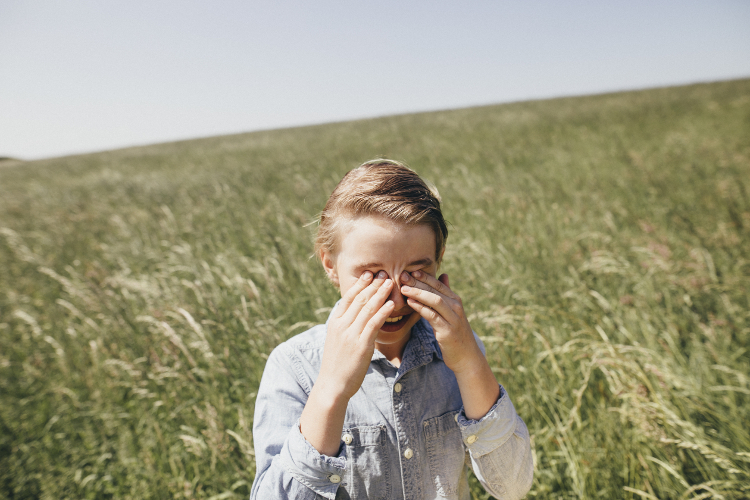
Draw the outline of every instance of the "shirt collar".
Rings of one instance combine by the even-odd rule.
[[[442,361],[442,353],[435,337],[431,326],[424,318],[420,318],[420,320],[412,327],[411,336],[405,348],[401,366],[399,371],[404,373],[412,369],[430,362],[435,356]]]

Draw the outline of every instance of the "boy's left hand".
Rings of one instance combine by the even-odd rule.
[[[448,275],[444,273],[437,279],[430,275],[421,271],[416,271],[410,274],[404,271],[401,275],[400,280],[402,293],[407,299],[407,304],[429,322],[433,329],[443,355],[443,360],[449,368],[457,374],[477,366],[477,361],[486,361],[476,341],[472,330],[464,311],[461,298],[450,289]]]

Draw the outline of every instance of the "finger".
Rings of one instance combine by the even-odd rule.
[[[335,317],[339,318],[343,316],[359,293],[369,285],[373,279],[373,273],[369,271],[365,271],[355,283],[342,298],[341,303],[337,309]]]
[[[372,317],[376,315],[383,305],[387,301],[394,283],[392,279],[386,279],[384,283],[377,290],[362,308],[356,318],[352,323],[352,328],[356,331],[360,333],[364,331],[365,327]]]
[[[418,287],[402,286],[401,291],[406,297],[415,300],[432,309],[439,314],[449,322],[453,321],[456,315],[451,307],[450,300],[440,294],[436,293],[434,289],[430,288],[429,290]]]
[[[391,300],[387,300],[383,306],[379,309],[377,313],[373,315],[367,323],[360,337],[361,341],[368,345],[374,344],[380,329],[384,324],[386,320],[395,309],[395,303]]]
[[[424,283],[436,290],[439,293],[455,300],[460,297],[452,291],[448,285],[447,273],[440,276],[441,278],[445,277],[445,282],[439,280],[425,272],[417,270],[411,273],[415,279]]]
[[[420,289],[440,295],[446,298],[448,298],[447,296],[443,295],[437,290],[429,285],[421,281],[415,279],[412,275],[405,271],[400,275],[400,281],[402,286],[409,286]]]
[[[346,324],[351,325],[356,319],[362,310],[368,302],[382,286],[387,277],[387,273],[381,271],[377,273],[369,284],[355,296],[342,319]]]
[[[433,309],[416,300],[412,298],[407,298],[407,304],[419,314],[434,327],[442,325],[445,320],[440,314]]]
[[[401,273],[401,284],[415,288],[421,289],[435,294],[449,301],[454,299],[442,293],[437,289],[430,285],[424,281],[419,281],[410,275],[406,272]],[[424,280],[424,276],[430,276],[425,273],[421,272],[420,274]],[[437,281],[440,286],[444,286],[442,282]],[[416,271],[411,274],[418,273]]]

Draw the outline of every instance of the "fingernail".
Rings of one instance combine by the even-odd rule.
[[[406,271],[403,271],[401,274],[400,278],[402,282],[410,281],[409,280],[410,276],[409,275]]]
[[[372,277],[372,273],[370,271],[366,271],[362,274],[362,278],[366,280],[368,280]]]
[[[416,278],[420,278],[422,275],[421,271],[417,270],[418,271],[415,271],[411,274]]]
[[[411,287],[405,285],[401,287],[402,292],[407,292],[411,291]]]
[[[392,284],[392,280],[391,279],[387,279],[386,281],[385,279],[384,285],[386,286],[390,286]]]
[[[384,279],[387,278],[387,273],[384,271],[379,271],[378,275],[376,276],[380,279]]]

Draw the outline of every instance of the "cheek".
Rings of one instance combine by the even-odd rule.
[[[339,276],[339,282],[338,284],[342,298],[352,287],[356,282],[358,280],[349,276]]]

